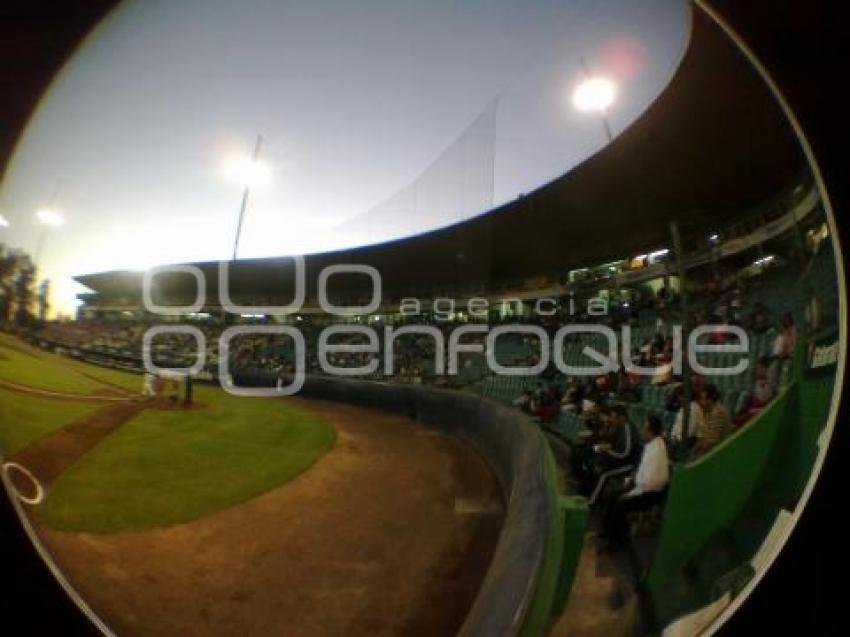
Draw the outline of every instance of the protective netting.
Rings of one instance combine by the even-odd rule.
[[[409,234],[412,218],[417,220],[417,227],[422,233],[459,222],[491,208],[494,200],[494,174],[496,121],[499,99],[496,98],[488,104],[469,126],[413,181],[377,205],[341,225],[336,231],[355,244],[374,244]]]

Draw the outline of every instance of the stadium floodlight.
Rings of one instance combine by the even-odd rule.
[[[36,216],[39,222],[45,226],[52,227],[61,227],[64,223],[64,219],[57,211],[48,208],[37,211]]]
[[[42,254],[49,230],[53,228],[58,228],[64,224],[64,218],[55,210],[51,208],[44,208],[36,211],[36,218],[42,226],[42,230],[39,236],[36,248],[33,254],[34,263],[39,263]]]
[[[585,79],[577,85],[573,92],[572,101],[575,108],[581,112],[593,112],[604,113],[613,103],[616,98],[617,91],[614,82],[607,78],[602,76],[593,76]]]
[[[222,167],[223,174],[226,179],[244,188],[267,185],[270,181],[271,177],[271,171],[269,165],[265,162],[250,157],[242,156],[234,156],[225,160]]]
[[[9,227],[10,223],[3,215],[0,215],[0,227]]]
[[[585,78],[573,89],[572,100],[574,108],[580,112],[599,114],[608,143],[613,142],[613,136],[610,125],[606,117],[607,111],[614,102],[617,96],[617,88],[613,80],[603,75],[592,74],[583,56],[579,61]]]

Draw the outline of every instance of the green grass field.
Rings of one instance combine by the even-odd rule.
[[[0,389],[0,454],[7,457],[15,453],[37,439],[58,429],[101,408],[100,404],[51,401],[38,397]],[[0,360],[0,369],[6,361]]]
[[[77,369],[65,364],[57,356],[35,350],[21,341],[11,341],[9,336],[4,335],[0,342],[0,379],[22,385],[61,392],[87,394],[103,389],[104,385],[81,374]]]
[[[106,533],[163,526],[199,518],[247,500],[284,483],[306,470],[334,445],[335,431],[324,419],[284,400],[234,397],[215,387],[196,386],[195,399],[200,408],[189,410],[145,410],[113,432],[51,484],[45,504],[35,513],[42,523],[60,530]],[[140,377],[34,351],[38,357],[19,351],[22,345],[5,335],[0,340],[0,378],[44,388],[82,393],[104,388],[96,379],[138,390]],[[41,437],[103,407],[94,403],[62,402],[0,389],[0,446],[7,457]]]

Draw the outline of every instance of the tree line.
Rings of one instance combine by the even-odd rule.
[[[19,249],[13,249],[0,243],[0,326],[11,326],[28,327],[46,319],[48,307],[49,283],[46,279],[39,283],[37,279],[37,268],[30,255]]]

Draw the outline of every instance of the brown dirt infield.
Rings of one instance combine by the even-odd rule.
[[[107,535],[64,533],[41,527],[36,530],[64,573],[89,604],[119,635],[284,635],[291,636],[348,635],[450,635],[456,633],[475,597],[495,548],[502,522],[496,479],[483,460],[467,444],[384,412],[327,402],[292,399],[325,416],[337,429],[337,445],[298,478],[248,502],[192,522],[155,530]]]

